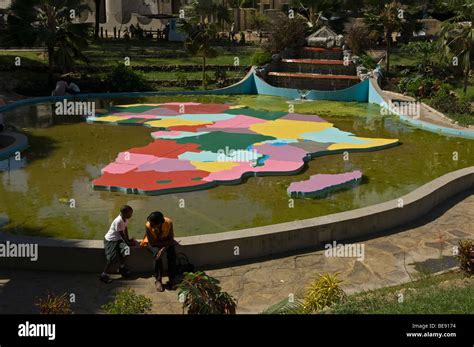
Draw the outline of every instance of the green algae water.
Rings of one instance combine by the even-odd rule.
[[[155,196],[130,195],[115,192],[97,191],[92,188],[92,180],[100,176],[100,170],[115,159],[118,153],[134,147],[144,146],[152,141],[150,128],[139,126],[120,126],[85,123],[80,117],[53,116],[54,105],[44,104],[19,108],[5,114],[6,121],[29,137],[30,148],[24,152],[21,161],[7,160],[0,163],[0,230],[9,233],[63,238],[102,239],[110,224],[123,204],[130,204],[135,211],[129,225],[130,234],[134,237],[143,237],[145,218],[151,211],[160,210],[173,219],[177,236],[185,236],[221,232],[309,218],[350,210],[397,198],[446,173],[474,165],[474,141],[440,135],[413,128],[401,122],[395,117],[382,117],[377,106],[365,104],[321,101],[290,101],[277,97],[255,96],[169,96],[144,98],[105,100],[96,100],[96,108],[106,108],[112,104],[149,103],[189,101],[220,103],[228,102],[258,109],[287,111],[294,106],[294,112],[320,115],[340,129],[364,137],[399,138],[400,146],[369,152],[350,153],[348,160],[343,160],[342,154],[318,157],[309,162],[305,170],[298,175],[251,177],[238,185],[224,186],[193,192]],[[296,199],[292,208],[286,190],[291,182],[305,180],[316,173],[340,173],[360,169],[364,176],[361,186],[351,189],[337,192],[324,199]],[[452,160],[456,152],[458,160]]]

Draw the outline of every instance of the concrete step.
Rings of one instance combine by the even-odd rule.
[[[342,49],[338,48],[331,48],[331,49],[315,47],[303,47],[296,50],[294,58],[311,59],[328,59],[343,60],[343,53]]]
[[[289,72],[310,73],[323,74],[346,75],[356,75],[356,70],[355,66],[351,63],[348,65],[344,65],[344,60],[324,59],[284,59],[275,66],[274,70],[280,72]]]
[[[272,71],[268,73],[267,82],[274,86],[288,88],[292,88],[310,90],[321,90],[326,91],[344,89],[352,86],[360,82],[359,76],[347,75],[321,74],[311,73],[296,73]]]

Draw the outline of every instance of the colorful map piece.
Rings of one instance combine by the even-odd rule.
[[[305,162],[316,156],[340,151],[363,150],[375,150],[399,144],[397,139],[362,138],[335,128],[332,124],[317,116],[283,112],[271,112],[253,109],[237,105],[223,104],[176,103],[114,106],[114,113],[105,113],[88,119],[89,123],[144,126],[152,128],[150,143],[146,146],[127,149],[117,155],[117,159],[102,169],[102,175],[93,181],[93,185],[96,189],[153,195],[210,188],[219,184],[240,184],[244,177],[253,175],[290,174],[297,174],[303,169]],[[301,183],[305,189],[297,190],[307,195],[343,184],[344,175],[330,178],[325,175],[316,175],[309,183],[295,182],[293,188]]]
[[[291,183],[287,190],[288,196],[293,197],[307,198],[314,197],[323,197],[332,192],[343,189],[352,187],[357,185],[361,182],[362,174],[359,170],[350,172],[338,174],[319,174],[313,175],[307,180]]]

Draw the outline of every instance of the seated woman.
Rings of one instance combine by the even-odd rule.
[[[140,244],[141,247],[146,248],[152,253],[155,260],[155,282],[156,290],[160,292],[165,291],[162,283],[163,267],[163,263],[161,257],[164,251],[166,252],[168,267],[168,272],[169,282],[172,287],[175,282],[177,273],[176,258],[176,253],[175,246],[179,243],[174,240],[174,233],[172,220],[168,217],[164,217],[162,213],[157,211],[150,214],[147,219],[146,226],[146,234]]]

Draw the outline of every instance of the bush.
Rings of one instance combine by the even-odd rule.
[[[346,295],[339,285],[341,282],[338,278],[339,273],[335,273],[334,275],[328,274],[321,275],[309,285],[304,296],[303,304],[305,313],[315,313],[340,302],[345,301]]]
[[[185,277],[178,287],[178,297],[183,299],[183,312],[186,307],[188,314],[236,314],[236,300],[229,294],[222,291],[218,280],[202,272],[196,272],[194,273],[184,273]]]
[[[246,43],[245,34],[244,32],[240,32],[240,37],[239,42],[240,44],[244,44]]]
[[[458,247],[458,253],[457,257],[460,263],[459,268],[463,271],[465,275],[470,276],[474,275],[474,264],[472,261],[474,258],[473,254],[474,250],[474,240],[470,239],[460,240]]]
[[[416,75],[408,76],[401,78],[399,84],[398,82],[398,87],[401,92],[410,96],[417,98],[417,99],[430,97],[439,91],[441,83],[440,81],[433,78],[426,77],[417,73]]]
[[[106,79],[108,86],[109,91],[116,92],[135,92],[144,91],[148,90],[144,76],[140,73],[135,71],[131,68],[122,64],[117,64],[109,75]]]
[[[184,87],[185,87],[188,85],[188,81],[187,74],[183,72],[178,72],[174,75],[176,76],[177,86]]]
[[[102,309],[106,312],[110,314],[143,314],[147,313],[151,311],[152,303],[151,299],[143,295],[138,294],[137,295],[133,289],[127,289],[117,293],[115,300],[102,306]]]
[[[455,93],[451,91],[451,86],[444,84],[431,100],[430,105],[435,108],[441,112],[446,113],[451,118],[457,121],[461,126],[467,126],[474,123],[474,114],[471,109],[470,102],[464,98],[459,98]]]
[[[373,70],[376,68],[377,64],[377,63],[373,58],[366,54],[362,54],[359,56],[360,62],[360,64],[364,67],[369,70]]]
[[[39,309],[41,314],[73,314],[67,292],[59,296],[55,294],[51,293],[52,294],[48,294],[46,298],[39,298],[35,304]]]
[[[228,78],[226,71],[223,69],[216,69],[214,73],[214,79],[218,88],[221,88],[225,86]]]
[[[269,52],[265,51],[259,51],[261,50],[254,52],[252,56],[251,57],[251,65],[254,65],[259,66],[263,65],[271,60],[271,55]]]

